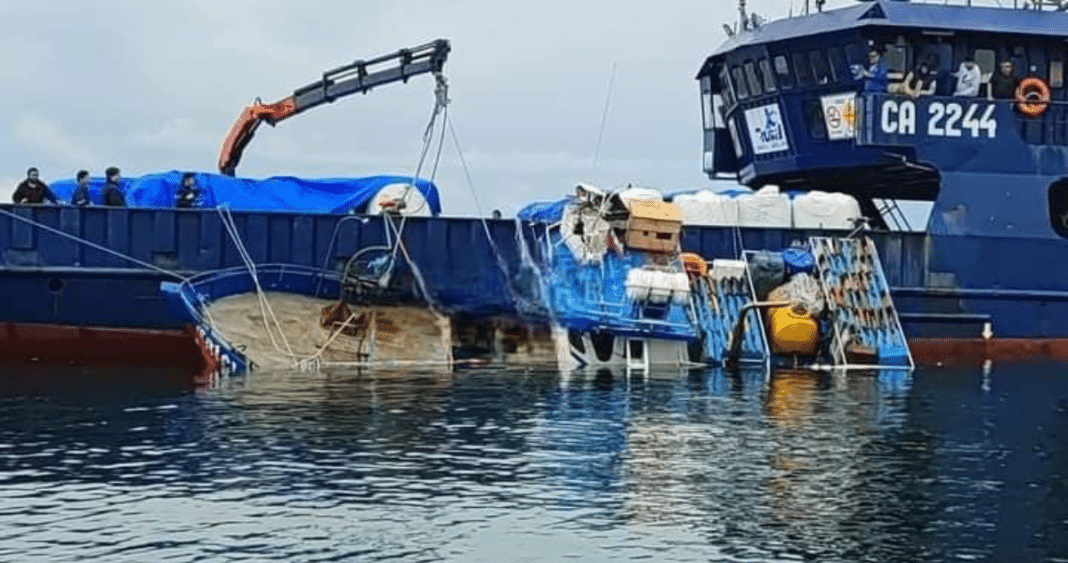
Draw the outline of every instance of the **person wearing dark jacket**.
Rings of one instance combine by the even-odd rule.
[[[86,206],[92,204],[89,192],[90,177],[88,170],[79,170],[76,175],[76,180],[77,184],[71,198],[71,204],[77,206]]]
[[[1015,75],[1012,60],[1005,60],[1000,63],[998,71],[993,74],[989,81],[988,98],[993,100],[1002,99],[1013,99],[1015,95],[1015,91],[1020,82],[1020,78]]]
[[[121,207],[126,206],[125,198],[120,188],[121,177],[119,168],[113,166],[107,168],[105,172],[106,180],[106,184],[102,193],[102,203],[106,206],[114,206]]]
[[[200,193],[199,187],[197,186],[195,174],[191,172],[184,173],[179,187],[175,195],[175,203],[177,208],[189,208],[193,207]]]
[[[46,184],[40,181],[38,168],[32,167],[27,170],[27,178],[19,183],[13,195],[13,201],[17,203],[40,204],[47,200],[54,204],[58,203],[57,199],[53,193]]]

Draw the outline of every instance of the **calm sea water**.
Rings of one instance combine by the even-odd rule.
[[[8,370],[0,380],[0,561],[338,561],[950,561],[1068,561],[1068,369],[1053,365],[994,366],[988,376],[975,369],[844,375],[707,371],[637,375],[475,370],[451,373],[259,373],[208,389],[194,389],[177,373]]]

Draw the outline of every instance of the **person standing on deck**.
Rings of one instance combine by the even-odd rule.
[[[77,184],[71,198],[71,204],[77,206],[87,206],[92,204],[89,192],[90,177],[88,170],[79,170],[76,175],[76,180]]]
[[[988,92],[988,99],[1013,99],[1015,95],[1015,91],[1021,80],[1014,73],[1013,63],[1008,59],[1000,63],[998,71],[991,77]]]
[[[54,204],[58,203],[57,199],[48,186],[39,180],[39,172],[36,167],[32,167],[27,170],[27,175],[26,179],[19,183],[13,195],[13,203],[40,204],[47,200]]]
[[[121,177],[119,168],[113,166],[106,169],[105,174],[107,182],[102,193],[102,201],[103,205],[108,206],[124,207],[126,204],[125,198],[120,188]]]
[[[177,208],[192,208],[197,199],[200,194],[200,190],[197,185],[195,174],[192,172],[186,172],[183,175],[179,188],[175,195],[175,203]]]
[[[868,52],[869,67],[860,74],[864,80],[863,93],[885,93],[888,89],[888,68],[882,57],[881,49],[873,48]]]

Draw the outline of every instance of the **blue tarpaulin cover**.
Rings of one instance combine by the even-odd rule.
[[[574,200],[574,196],[568,196],[559,200],[548,202],[533,202],[523,207],[517,214],[519,220],[544,223],[555,223],[561,220],[563,213],[567,206]]]
[[[194,206],[211,208],[226,203],[233,209],[248,210],[280,210],[319,213],[336,213],[363,212],[366,205],[383,187],[393,184],[413,184],[428,202],[432,214],[436,216],[441,212],[438,190],[434,184],[424,179],[418,179],[413,183],[411,177],[382,175],[359,178],[333,178],[309,179],[283,176],[260,179],[237,178],[218,174],[196,173],[196,178],[201,194]],[[170,171],[133,178],[123,178],[121,182],[127,205],[137,207],[174,207],[174,197],[183,175],[182,171]],[[50,186],[59,200],[69,202],[76,186],[74,178],[52,182]],[[92,178],[89,189],[92,202],[99,205],[105,182],[104,178]]]

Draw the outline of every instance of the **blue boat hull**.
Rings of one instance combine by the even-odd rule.
[[[0,311],[0,322],[131,328],[177,329],[189,325],[163,298],[159,284],[219,270],[243,267],[242,259],[219,214],[211,210],[94,209],[0,206],[0,286],[6,306]],[[936,338],[979,339],[986,326],[999,338],[1036,339],[1068,339],[1068,274],[1050,266],[1049,257],[1068,252],[1068,240],[1034,238],[995,239],[980,237],[872,232],[885,272],[909,339]],[[424,278],[431,297],[442,310],[456,314],[520,316],[534,322],[545,321],[530,261],[541,259],[533,241],[543,226],[467,218],[409,218],[402,227],[405,247]],[[268,212],[234,212],[233,219],[241,240],[253,262],[339,270],[358,249],[390,243],[384,218]],[[707,228],[687,228],[682,241],[685,250],[710,258],[736,258],[743,249],[781,249],[798,239],[835,233],[786,229]]]

